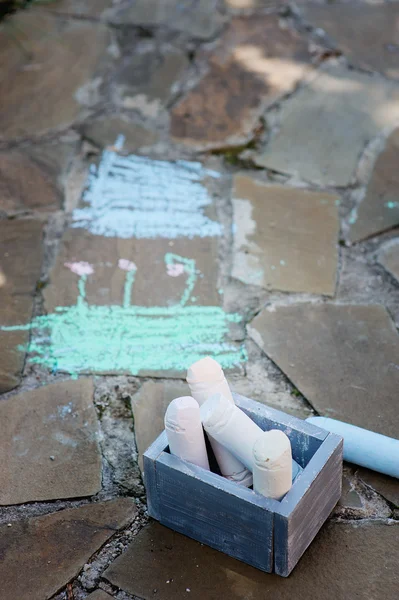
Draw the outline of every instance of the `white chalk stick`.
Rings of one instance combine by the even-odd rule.
[[[192,396],[201,406],[211,396],[217,393],[222,393],[234,406],[234,402],[230,388],[219,363],[210,357],[205,357],[192,365],[188,370],[186,379],[189,385]],[[221,472],[223,476],[242,485],[249,487],[252,485],[252,473],[227,449],[221,445],[210,435],[208,435],[210,443]]]
[[[209,464],[201,421],[199,404],[194,398],[187,396],[174,399],[169,405],[166,412],[164,421],[170,452],[180,458],[203,468],[209,471]]]
[[[288,492],[292,484],[292,459],[291,444],[287,435],[283,432],[279,430],[264,431],[261,436],[257,439],[253,447],[253,486],[255,491],[267,497],[279,500]]]

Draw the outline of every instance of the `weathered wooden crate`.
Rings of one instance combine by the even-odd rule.
[[[165,431],[160,435],[144,454],[144,474],[149,514],[163,524],[173,529],[264,571],[288,576],[325,521],[341,495],[342,467],[342,438],[282,412],[236,394],[234,398],[237,405],[264,430],[276,428],[285,432],[291,440],[293,457],[304,469],[297,477],[291,489],[281,501],[266,498],[249,489],[229,481],[217,474],[193,465],[170,454]]]

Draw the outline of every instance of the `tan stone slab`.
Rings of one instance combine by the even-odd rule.
[[[187,143],[210,147],[231,143],[237,143],[245,141],[251,133],[264,109],[293,88],[309,68],[310,56],[307,49],[307,43],[291,30],[280,28],[278,16],[274,15],[259,15],[255,16],[233,18],[220,40],[215,51],[208,56],[209,66],[208,71],[198,84],[177,105],[171,112],[171,132],[174,137]]]
[[[354,64],[363,68],[381,72],[391,78],[399,79],[399,62],[398,58],[399,42],[399,7],[395,3],[372,5],[362,2],[348,3],[344,1],[331,4],[306,4],[304,8],[304,14],[306,18],[312,25],[325,31],[339,50]]]
[[[218,0],[202,0],[198,2],[187,1],[183,3],[179,0],[137,0],[133,3],[129,2],[122,6],[120,11],[116,10],[111,19],[113,23],[126,25],[161,26],[173,30],[185,33],[190,36],[201,39],[208,39],[216,35],[224,23],[224,19],[218,9]]]
[[[13,389],[19,383],[24,363],[25,353],[21,348],[29,341],[29,331],[3,331],[1,327],[25,325],[29,322],[33,307],[33,300],[36,284],[40,277],[42,257],[42,236],[43,226],[40,222],[33,220],[0,220],[0,342],[2,350],[0,361],[0,393]]]
[[[166,50],[161,53],[155,49],[145,52],[137,53],[125,59],[123,66],[116,75],[116,83],[114,87],[115,102],[122,107],[129,110],[137,110],[146,117],[151,118],[156,117],[162,108],[166,106],[172,97],[176,85],[181,78],[189,63],[187,56],[184,52],[176,49]]]
[[[100,60],[106,53],[106,49],[109,42],[109,34],[105,26],[88,21],[70,20],[66,21],[39,10],[19,12],[9,20],[9,27],[3,28],[0,33],[0,69],[3,74],[0,84],[0,100],[2,109],[0,115],[0,125],[1,137],[8,139],[16,137],[28,137],[41,134],[49,130],[67,128],[78,116],[81,109],[77,97],[79,89],[95,77]]]
[[[113,597],[111,596],[102,590],[96,590],[96,591],[92,593],[87,596],[87,600],[109,600]]]
[[[59,382],[17,395],[0,402],[0,437],[3,448],[3,459],[0,471],[0,505],[19,504],[26,502],[88,496],[95,494],[101,489],[101,458],[98,442],[98,429],[96,415],[92,402],[93,396],[93,385],[91,379],[82,379],[78,381]]]
[[[11,527],[4,525],[0,527],[0,547],[2,559],[0,563],[0,573],[2,600],[46,600],[52,596],[69,581],[78,574],[82,567],[99,548],[118,530],[126,526],[135,518],[137,510],[133,500],[125,498],[112,501],[85,505],[78,508],[64,510],[40,517],[13,523]]]
[[[88,122],[82,125],[81,129],[82,133],[89,141],[102,148],[114,145],[119,135],[123,135],[125,139],[123,147],[123,152],[129,153],[134,152],[143,147],[151,146],[158,141],[158,137],[157,133],[139,124],[131,122],[121,116],[107,117]]]
[[[196,267],[203,276],[198,278],[192,293],[196,301],[189,304],[210,305],[219,305],[220,297],[217,291],[217,279],[218,273],[217,256],[218,238],[175,239],[172,246],[167,239],[125,239],[94,236],[82,229],[67,230],[64,236],[61,249],[50,275],[50,284],[44,290],[45,306],[47,311],[53,312],[57,306],[71,306],[77,303],[79,277],[64,265],[82,261],[91,264],[94,270],[93,274],[88,276],[86,284],[86,299],[89,304],[123,306],[126,277],[126,271],[118,266],[120,259],[132,261],[136,265],[137,270],[130,297],[132,304],[143,306],[166,306],[178,303],[182,297],[187,283],[187,274],[175,277],[169,275],[164,258],[168,252],[188,258],[195,258]]]
[[[182,381],[171,381],[153,382],[149,381],[144,383],[140,389],[132,398],[132,407],[134,419],[135,436],[139,458],[138,460],[141,471],[143,467],[143,454],[152,443],[164,429],[164,416],[169,403],[175,398],[186,395],[190,395],[188,384]]]
[[[353,242],[361,240],[370,236],[399,225],[399,174],[397,166],[399,159],[399,127],[388,138],[384,149],[376,160],[366,192],[365,197],[349,216],[351,227],[349,234],[349,240]]]
[[[278,307],[273,311],[263,310],[252,322],[249,329],[251,337],[280,368],[321,415],[332,417],[395,438],[399,438],[399,422],[397,416],[397,396],[399,384],[399,336],[385,308],[379,305],[335,305],[329,304],[315,305],[305,304]]]
[[[399,282],[399,240],[396,240],[392,243],[386,244],[382,249],[382,250],[379,254],[379,261],[386,270]]]
[[[382,496],[389,502],[399,508],[399,480],[364,468],[359,468],[357,472],[358,477],[365,483],[372,488]]]
[[[348,599],[358,597],[379,600],[395,597],[399,579],[397,569],[397,555],[399,551],[398,526],[371,522],[360,524],[330,523],[324,526],[289,578],[264,573],[159,525],[154,523],[144,528],[127,549],[105,572],[105,577],[114,584],[131,594],[148,600],[154,596],[160,600],[181,600],[188,597],[193,600],[218,600],[225,597],[234,600],[252,599],[265,600],[272,598],[276,600],[307,600],[311,598],[326,600]]]
[[[278,290],[334,295],[337,267],[337,247],[339,227],[338,208],[339,197],[332,194],[304,190],[274,185],[266,185],[249,176],[237,175],[234,179],[233,199],[234,217],[234,252],[232,276],[245,283]]]
[[[336,65],[324,68],[312,81],[284,103],[280,116],[281,128],[255,160],[257,164],[281,172],[300,176],[304,180],[324,185],[346,186],[351,181],[360,156],[366,144],[385,128],[393,127],[399,118],[399,85],[375,77]]]

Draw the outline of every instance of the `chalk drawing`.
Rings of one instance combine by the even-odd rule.
[[[219,179],[220,173],[204,168],[200,163],[181,160],[174,162],[155,160],[134,155],[122,156],[118,154],[122,142],[119,137],[115,146],[104,151],[99,166],[91,165],[87,187],[82,198],[89,205],[74,210],[72,216],[72,228],[84,228],[95,235],[124,238],[152,238],[209,237],[220,236],[222,232],[221,225],[204,214],[205,209],[212,204],[212,199],[202,181],[207,177]]]
[[[19,349],[28,351],[30,361],[48,367],[54,372],[58,370],[70,373],[74,377],[83,372],[126,372],[136,375],[144,371],[184,371],[195,361],[209,355],[219,361],[224,368],[234,367],[247,359],[245,346],[226,341],[230,323],[241,322],[240,314],[225,312],[220,306],[194,306],[188,303],[193,299],[191,295],[200,274],[196,267],[195,260],[167,252],[164,258],[167,273],[181,271],[182,266],[187,277],[185,289],[179,302],[172,306],[164,307],[156,306],[148,307],[129,304],[137,266],[125,259],[119,259],[118,266],[126,271],[122,305],[101,306],[88,304],[85,294],[85,283],[88,276],[93,274],[95,270],[91,264],[92,272],[88,273],[88,268],[67,266],[79,276],[77,302],[74,306],[56,308],[54,313],[37,317],[28,325],[0,327],[3,331],[31,330],[31,340],[27,346]]]

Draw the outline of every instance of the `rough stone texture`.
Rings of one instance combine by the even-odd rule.
[[[90,378],[76,381],[59,382],[17,395],[0,402],[0,436],[3,446],[3,459],[0,471],[0,504],[5,505],[44,500],[89,496],[98,492],[101,488],[101,457],[99,452],[96,414],[92,403],[93,397],[93,386]]]
[[[386,310],[380,305],[363,306],[349,305],[313,305],[305,304],[278,307],[273,311],[264,310],[252,321],[249,331],[252,337],[291,380],[320,414],[345,421],[395,438],[399,437],[396,401],[399,382],[399,371],[395,366],[399,360],[399,336]]]
[[[0,124],[1,137],[8,139],[18,137],[27,137],[43,133],[51,129],[61,129],[70,125],[79,116],[80,106],[76,96],[80,88],[96,75],[96,71],[101,57],[105,52],[108,44],[109,34],[104,26],[86,21],[66,21],[37,10],[20,12],[10,20],[9,25],[13,32],[10,36],[10,28],[3,28],[0,33],[0,69],[3,73],[0,88],[1,105]]]
[[[137,52],[127,60],[116,76],[116,83],[114,87],[114,95],[116,103],[126,109],[139,111],[144,117],[153,118],[169,103],[177,84],[189,63],[186,54],[176,49],[170,49],[161,54],[157,51],[150,49],[141,53]]]
[[[380,251],[378,260],[387,271],[399,282],[399,240],[397,239],[391,243],[384,245]]]
[[[349,221],[352,225],[349,234],[349,241],[355,242],[393,227],[399,225],[399,175],[397,167],[399,159],[399,127],[388,137],[385,148],[377,158],[365,195],[359,206],[354,209],[349,217]]]
[[[364,68],[381,72],[391,78],[399,79],[399,64],[398,60],[399,38],[399,7],[395,4],[387,4],[369,5],[363,2],[355,2],[350,4],[345,2],[339,2],[331,5],[311,4],[306,4],[304,8],[305,17],[313,25],[324,30],[336,45],[354,65]]]
[[[126,271],[118,267],[118,259],[127,259],[134,262],[137,267],[137,272],[131,296],[132,304],[143,306],[165,306],[180,302],[186,283],[186,276],[172,277],[168,275],[164,259],[166,252],[172,252],[178,255],[196,259],[196,267],[205,276],[199,279],[192,294],[196,297],[196,304],[205,305],[219,304],[220,300],[217,290],[217,247],[218,243],[216,238],[175,239],[171,247],[168,239],[160,240],[107,238],[100,236],[94,236],[82,229],[69,229],[64,236],[62,247],[50,275],[50,285],[44,290],[45,306],[48,311],[53,311],[58,306],[68,306],[76,304],[78,293],[78,276],[64,265],[72,262],[85,261],[93,265],[94,271],[93,275],[89,275],[86,285],[86,298],[89,304],[122,306],[123,302]]]
[[[398,479],[389,477],[371,470],[363,468],[359,468],[357,472],[358,477],[365,483],[376,491],[389,502],[399,508],[399,483]]]
[[[113,597],[111,596],[102,590],[97,590],[91,594],[87,597],[87,600],[109,600]]]
[[[142,455],[156,438],[164,430],[164,416],[169,403],[175,398],[186,395],[190,395],[188,384],[182,381],[173,381],[153,382],[149,381],[144,383],[140,389],[132,398],[132,407],[134,419],[136,443],[139,455],[139,465],[141,470],[143,466],[143,460]]]
[[[343,475],[342,482],[342,492],[341,497],[339,501],[339,505],[347,508],[354,509],[358,509],[362,508],[362,504],[361,499],[358,493],[354,488],[350,480],[347,476]]]
[[[179,0],[137,0],[133,3],[126,3],[112,18],[112,22],[119,24],[124,24],[148,26],[161,26],[175,31],[182,32],[192,37],[202,39],[208,39],[214,36],[222,27],[224,19],[217,9],[218,1],[214,0],[188,0],[183,3]]]
[[[94,17],[98,18],[103,16],[106,10],[114,5],[114,0],[86,0],[83,2],[80,0],[53,0],[46,5],[46,10],[62,14],[66,14],[75,16]]]
[[[306,72],[310,58],[307,48],[307,44],[292,31],[280,28],[278,18],[274,14],[252,17],[238,17],[233,19],[219,41],[216,49],[209,57],[209,70],[200,81],[177,105],[171,112],[171,132],[174,137],[185,142],[209,147],[245,141],[255,126],[264,109],[285,93],[289,92]]]
[[[34,291],[40,275],[42,258],[42,223],[32,220],[0,220],[0,326],[26,325],[29,321],[32,313]],[[10,390],[17,386],[20,380],[23,367],[25,354],[18,346],[26,344],[29,338],[29,331],[4,331],[0,330],[0,343],[2,349],[0,363],[0,393]]]
[[[298,175],[305,180],[323,185],[345,186],[350,182],[362,151],[369,140],[376,136],[385,128],[393,127],[399,118],[399,86],[391,82],[387,82],[375,76],[348,70],[341,66],[330,66],[325,68],[306,86],[301,89],[283,105],[280,115],[281,128],[256,159],[257,164],[280,172]]]
[[[337,204],[340,198],[335,195],[265,184],[245,175],[237,175],[234,179],[233,199],[234,215],[234,252],[232,276],[245,283],[285,291],[303,292],[334,295],[337,265],[337,247],[339,227]]]
[[[396,558],[399,548],[398,525],[389,526],[378,522],[358,525],[329,523],[322,529],[289,578],[283,578],[261,572],[159,525],[153,524],[143,529],[125,552],[105,571],[105,577],[114,584],[130,593],[146,599],[156,596],[161,600],[178,600],[189,597],[194,600],[206,599],[212,600],[227,597],[233,600],[272,597],[277,600],[320,598],[324,600],[335,600],[339,598],[369,598],[375,600],[384,600],[395,597],[399,579],[396,566]]]
[[[64,510],[40,517],[14,523],[10,527],[3,525],[0,529],[0,553],[2,557],[0,564],[0,576],[2,595],[2,600],[44,600],[51,597],[72,578],[76,576],[86,561],[118,530],[124,527],[135,518],[137,510],[133,501],[126,498],[113,501],[86,505],[77,508]]]
[[[271,8],[279,6],[282,0],[223,0],[226,7],[235,11],[250,11],[254,9],[265,8]]]
[[[125,139],[123,149],[124,152],[129,153],[134,152],[143,147],[152,146],[158,139],[157,133],[139,124],[129,121],[122,116],[113,116],[99,119],[83,124],[81,130],[83,136],[96,145],[103,148],[114,145],[119,135],[123,135]]]

